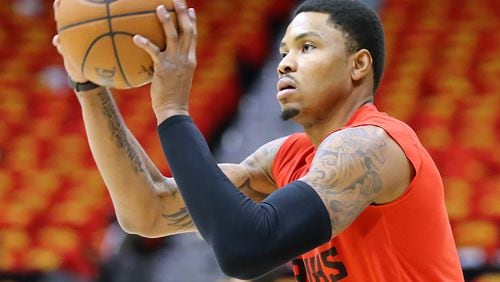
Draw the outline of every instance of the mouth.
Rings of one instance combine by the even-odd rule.
[[[277,88],[278,92],[280,92],[288,90],[294,90],[297,88],[296,85],[295,81],[289,78],[285,78],[287,77],[280,79],[277,84]]]
[[[278,91],[276,96],[279,102],[281,103],[285,103],[288,99],[288,97],[294,93],[297,89],[297,84],[294,79],[285,76],[285,77],[280,78],[277,84],[277,91]]]

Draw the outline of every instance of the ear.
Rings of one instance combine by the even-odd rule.
[[[370,72],[371,74],[372,68],[372,64],[373,60],[371,55],[369,51],[365,49],[361,49],[354,54],[352,56],[352,64],[351,77],[353,81],[360,81],[366,77],[367,77]]]

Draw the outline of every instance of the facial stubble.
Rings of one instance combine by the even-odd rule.
[[[282,111],[281,115],[281,119],[285,121],[289,120],[294,117],[298,115],[301,112],[297,109],[293,108],[291,109],[286,109]]]

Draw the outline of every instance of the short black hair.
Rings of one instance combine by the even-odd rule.
[[[381,22],[376,12],[361,2],[356,0],[307,0],[298,6],[293,13],[293,17],[303,12],[315,12],[326,13],[330,15],[329,22],[342,32],[346,38],[346,50],[351,54],[361,49],[367,49],[370,53],[373,59],[374,79],[374,94],[381,80],[384,68],[385,52],[384,34]]]

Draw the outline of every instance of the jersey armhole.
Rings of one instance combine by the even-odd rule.
[[[289,136],[281,145],[277,152],[275,157],[273,161],[272,168],[271,170],[272,176],[278,188],[284,185],[282,184],[284,183],[279,183],[278,179],[281,179],[279,175],[280,169],[284,164],[284,156],[292,143],[300,138],[301,133],[294,133]]]
[[[392,201],[381,205],[386,206],[396,204],[401,201],[402,201],[410,195],[414,189],[415,183],[421,169],[421,162],[422,164],[421,156],[416,143],[411,140],[398,140],[391,131],[379,126],[379,127],[383,129],[386,133],[401,149],[404,153],[406,158],[409,162],[413,169],[413,175],[407,187],[403,193],[399,197]],[[404,142],[406,144],[401,144]]]

